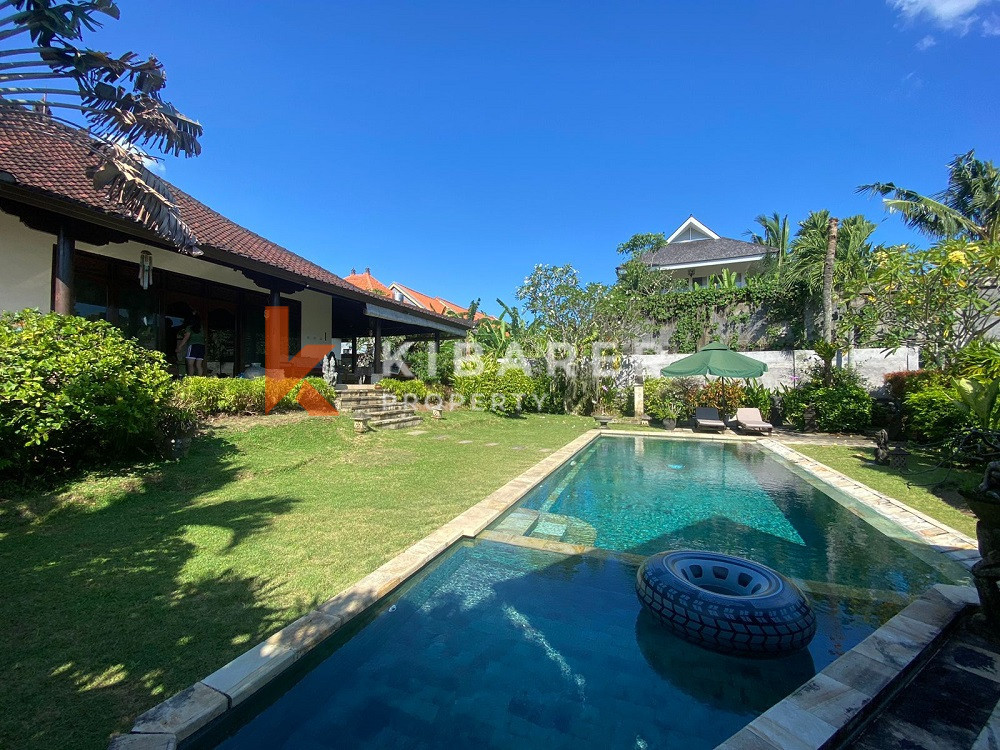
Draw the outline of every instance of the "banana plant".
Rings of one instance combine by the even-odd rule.
[[[987,383],[969,379],[959,379],[954,381],[954,385],[957,395],[955,401],[962,405],[973,417],[981,428],[985,430],[996,429],[1000,424],[996,411],[997,402],[1000,395],[1000,379],[995,379]]]

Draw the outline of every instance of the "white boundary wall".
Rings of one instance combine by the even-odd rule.
[[[902,348],[891,354],[883,350],[866,348],[842,352],[840,359],[840,364],[857,368],[872,390],[884,389],[883,377],[886,373],[919,369],[918,349],[912,348]],[[768,364],[768,370],[761,379],[762,384],[772,389],[780,386],[792,386],[797,382],[796,378],[805,377],[809,369],[820,360],[813,350],[785,350],[781,351],[761,351],[741,352],[746,356]],[[660,354],[656,355],[638,355],[634,357],[638,370],[647,378],[660,377],[660,369],[689,355],[685,354]]]

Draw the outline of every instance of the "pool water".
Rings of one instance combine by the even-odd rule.
[[[538,486],[492,530],[533,540],[564,541],[607,549],[609,554],[569,555],[485,539],[461,543],[379,607],[297,664],[294,672],[236,711],[231,718],[191,744],[219,748],[417,748],[456,747],[498,748],[661,747],[708,748],[718,744],[856,644],[934,582],[956,580],[961,570],[916,554],[917,540],[888,536],[751,445],[603,437]],[[709,549],[751,557],[802,581],[818,618],[818,633],[808,649],[779,659],[752,659],[714,654],[671,635],[640,607],[634,591],[636,567],[645,554],[677,547]]]

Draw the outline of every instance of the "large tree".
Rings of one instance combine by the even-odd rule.
[[[0,127],[37,128],[68,137],[77,137],[81,118],[87,125],[97,163],[90,173],[96,187],[106,191],[139,221],[184,251],[195,252],[193,237],[181,218],[168,184],[146,167],[151,158],[143,149],[151,148],[168,155],[198,155],[202,127],[161,97],[167,80],[162,65],[154,56],[144,60],[131,51],[117,56],[81,45],[84,33],[100,28],[103,18],[118,19],[120,10],[112,0],[0,0],[0,39]],[[67,127],[53,128],[52,119]]]
[[[962,237],[975,241],[1000,243],[1000,170],[991,162],[975,158],[975,152],[971,150],[964,154],[957,155],[948,165],[949,172],[947,188],[928,197],[908,188],[899,187],[891,182],[859,186],[858,191],[883,196],[883,203],[888,211],[900,213],[908,225],[935,239]]]
[[[943,241],[926,250],[903,247],[880,250],[875,254],[876,265],[869,279],[865,309],[879,327],[879,338],[889,350],[905,346],[920,347],[922,360],[945,370],[955,363],[960,351],[974,341],[981,340],[1000,324],[1000,297],[996,293],[997,279],[1000,275],[1000,245],[955,238]]]

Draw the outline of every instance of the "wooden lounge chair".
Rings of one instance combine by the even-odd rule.
[[[743,431],[759,433],[771,433],[773,429],[772,425],[763,419],[759,409],[755,408],[739,408],[736,413],[735,422]]]
[[[695,431],[703,429],[721,432],[726,429],[726,425],[722,420],[717,409],[710,407],[697,407],[695,411],[695,416],[693,422]]]

